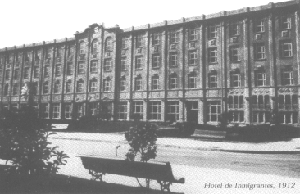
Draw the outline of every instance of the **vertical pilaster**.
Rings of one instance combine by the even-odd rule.
[[[148,119],[147,120],[148,106],[148,102],[149,101],[145,100],[143,102],[143,121],[147,121]]]
[[[204,124],[204,111],[203,113],[204,103],[202,99],[200,100],[198,100],[198,124]]]

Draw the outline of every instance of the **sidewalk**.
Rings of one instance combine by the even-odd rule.
[[[157,143],[159,146],[174,147],[187,148],[200,150],[213,151],[221,151],[240,152],[251,153],[274,154],[300,154],[300,138],[295,138],[289,141],[269,142],[258,143],[240,142],[219,142],[201,141],[200,139],[184,138],[158,138]],[[58,133],[50,136],[50,138],[59,139],[81,140],[84,141],[91,141],[108,142],[125,144],[126,142],[124,133],[73,133],[58,132]]]

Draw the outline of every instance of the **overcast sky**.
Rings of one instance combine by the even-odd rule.
[[[174,20],[186,17],[199,16],[203,14],[209,14],[221,11],[228,11],[238,9],[245,7],[253,7],[268,4],[271,0],[190,0],[99,0],[9,0],[0,0],[0,48],[30,43],[46,41],[74,36],[75,31],[82,31],[90,25],[94,23],[104,23],[106,27],[114,26],[117,24],[122,28],[160,22],[166,20]],[[282,2],[287,0],[275,0],[272,2]]]

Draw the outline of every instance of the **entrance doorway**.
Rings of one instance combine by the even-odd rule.
[[[199,124],[198,123],[198,101],[188,101],[186,102],[187,118],[187,122],[191,122]]]

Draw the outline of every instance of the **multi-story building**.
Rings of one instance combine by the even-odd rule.
[[[121,120],[130,120],[138,113],[144,121],[195,121],[201,124],[219,124],[221,113],[227,113],[227,123],[252,124],[270,123],[271,113],[278,113],[279,123],[299,125],[300,101],[299,97],[300,39],[300,2],[296,0],[282,3],[270,3],[264,6],[247,8],[233,11],[225,11],[214,14],[169,21],[126,29],[121,29],[117,26],[112,28],[107,28],[103,25],[93,24],[82,32],[76,32],[75,38],[70,38],[1,49],[0,54],[0,78],[1,108],[6,109],[16,109],[26,103],[26,98],[20,96],[20,91],[26,81],[34,85],[34,106],[38,107],[40,117],[64,122],[88,114],[97,114],[100,110],[113,115],[112,119]]]

